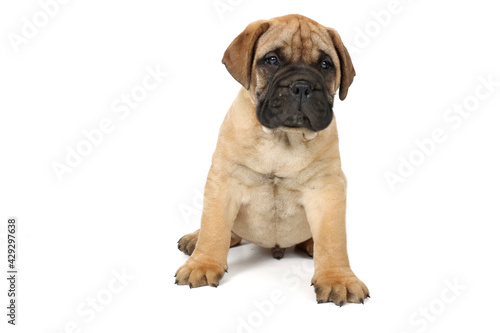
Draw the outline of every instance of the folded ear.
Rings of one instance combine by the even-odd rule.
[[[341,72],[340,91],[339,96],[342,101],[346,98],[349,87],[353,81],[355,75],[355,71],[349,54],[341,39],[339,34],[335,29],[329,28],[328,32],[331,38],[340,61]]]
[[[258,39],[269,27],[269,24],[265,21],[261,20],[249,24],[243,32],[234,39],[225,52],[222,61],[222,62],[233,77],[237,81],[248,90],[250,86],[252,65],[254,57],[256,43]]]

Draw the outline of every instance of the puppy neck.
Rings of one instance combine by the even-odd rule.
[[[283,133],[285,134],[289,134],[289,133],[295,136],[299,136],[301,135],[305,141],[310,141],[316,138],[318,133],[305,128],[295,128],[279,127],[275,129],[268,128],[264,126],[261,126],[265,134],[270,135],[279,135]]]

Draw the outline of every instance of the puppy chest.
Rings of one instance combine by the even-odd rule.
[[[233,229],[240,236],[263,247],[273,247],[276,245],[283,247],[288,247],[294,245],[310,238],[311,236],[304,209],[301,203],[301,191],[291,181],[275,177],[270,177],[267,181],[259,185],[247,186],[245,190],[244,197],[245,198],[235,222]]]

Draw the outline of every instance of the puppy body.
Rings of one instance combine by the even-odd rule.
[[[232,230],[236,235],[261,246],[271,248],[277,246],[284,248],[298,244],[312,237],[311,231],[304,207],[305,201],[310,200],[309,196],[314,196],[314,190],[325,186],[325,183],[336,183],[337,198],[345,197],[345,184],[343,174],[341,170],[335,121],[326,129],[315,135],[304,129],[293,129],[263,130],[261,124],[255,119],[255,107],[248,91],[242,88],[230,109],[222,125],[216,150],[214,155],[212,168],[220,169],[230,183],[232,199],[239,208]],[[220,182],[214,175],[213,183]]]
[[[222,124],[204,192],[204,203],[200,231],[181,237],[178,248],[192,256],[176,273],[176,283],[194,287],[206,285],[217,286],[227,267],[228,249],[243,238],[261,246],[278,249],[279,259],[283,254],[280,249],[303,243],[309,254],[314,254],[315,273],[312,279],[318,302],[333,302],[340,306],[347,302],[363,302],[368,295],[368,289],[352,272],[347,255],[345,226],[346,180],[341,169],[336,123],[332,110],[335,93],[339,90],[340,100],[344,99],[355,74],[349,55],[337,32],[300,15],[289,15],[270,20],[251,23],[233,42],[226,51],[223,61],[231,75],[243,86],[229,110]]]

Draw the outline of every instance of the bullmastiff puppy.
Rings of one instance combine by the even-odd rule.
[[[318,303],[331,302],[341,306],[347,302],[362,303],[369,294],[367,287],[351,270],[346,247],[346,179],[341,168],[336,124],[332,109],[335,95],[339,90],[339,99],[344,100],[355,75],[350,56],[336,30],[325,27],[306,17],[298,15],[289,15],[272,19],[253,22],[231,43],[225,52],[222,61],[229,72],[242,86],[222,124],[205,187],[201,229],[181,238],[178,243],[179,249],[191,257],[176,272],[175,283],[192,287],[207,286],[217,287],[227,268],[228,249],[244,239],[271,250],[276,259],[283,257],[284,249],[295,245],[313,256],[315,270],[312,280]]]

